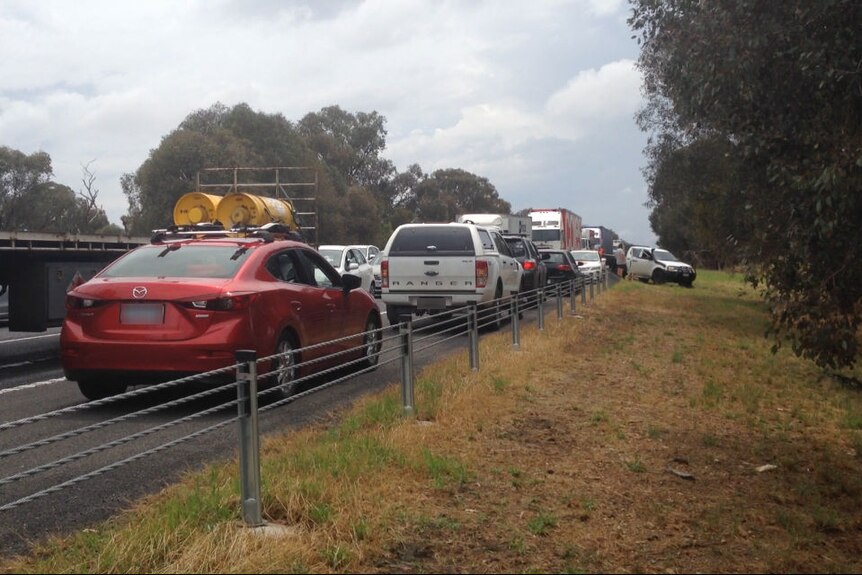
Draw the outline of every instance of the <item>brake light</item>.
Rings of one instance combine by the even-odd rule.
[[[524,261],[522,265],[523,269],[528,271],[536,268],[536,262],[533,260],[529,259]]]
[[[65,309],[67,310],[86,309],[96,307],[104,303],[104,301],[81,297],[67,294],[65,301]]]
[[[566,264],[558,264],[555,268],[559,271],[572,271],[572,269],[570,265]]]
[[[254,300],[260,295],[256,293],[244,294],[229,294],[214,299],[194,300],[185,303],[186,307],[202,310],[232,312],[245,310],[249,308]]]
[[[486,287],[489,275],[488,262],[483,260],[477,260],[475,264],[475,268],[476,288],[482,288]]]
[[[389,264],[388,260],[383,260],[381,263],[380,273],[381,275],[381,288],[389,288]]]

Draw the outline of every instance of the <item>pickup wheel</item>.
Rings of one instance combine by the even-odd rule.
[[[503,304],[501,300],[503,292],[502,286],[499,282],[495,291],[494,301],[489,303],[489,307],[491,310],[490,322],[488,326],[491,331],[496,331],[502,328],[503,322],[503,317],[504,313],[502,308]]]
[[[665,283],[667,278],[664,270],[660,269],[655,269],[652,274],[652,279],[654,283],[660,285]]]

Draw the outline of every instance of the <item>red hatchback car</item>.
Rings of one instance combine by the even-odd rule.
[[[255,350],[259,358],[276,355],[266,367],[276,374],[274,384],[286,395],[292,394],[297,376],[357,359],[368,368],[376,367],[381,348],[381,318],[375,300],[359,286],[359,277],[339,274],[318,252],[302,242],[274,239],[266,233],[264,237],[179,237],[175,239],[154,239],[151,244],[135,248],[68,293],[60,340],[62,364],[66,378],[75,382],[89,400],[124,392],[128,385],[165,381],[234,365],[236,350]],[[313,360],[313,368],[296,364]]]

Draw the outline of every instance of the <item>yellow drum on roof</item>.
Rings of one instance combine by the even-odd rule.
[[[175,225],[193,225],[201,223],[208,223],[214,221],[217,217],[217,208],[223,197],[214,195],[197,192],[193,192],[182,195],[175,204],[173,215]]]
[[[288,225],[292,230],[297,228],[293,206],[288,199],[273,198],[240,192],[230,192],[221,199],[218,206],[216,219],[222,223],[226,228],[232,228],[238,226],[259,226],[274,222]]]

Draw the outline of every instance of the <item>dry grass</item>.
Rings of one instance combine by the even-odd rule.
[[[291,528],[285,536],[268,536],[242,526],[234,461],[195,475],[107,525],[44,546],[36,555],[0,564],[2,572],[672,572],[861,572],[862,562],[862,403],[858,389],[847,389],[790,354],[772,355],[762,335],[766,319],[756,297],[727,275],[703,273],[694,289],[624,282],[560,322],[550,308],[543,333],[531,326],[522,332],[520,350],[513,350],[508,332],[482,338],[479,372],[469,372],[466,352],[442,360],[417,377],[416,417],[402,418],[398,385],[381,395],[369,397],[336,418],[337,423],[264,441],[264,513],[270,522]]]

